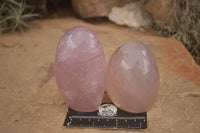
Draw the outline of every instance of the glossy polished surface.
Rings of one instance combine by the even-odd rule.
[[[129,112],[136,113],[145,112],[151,109],[152,106],[155,101],[158,94],[159,82],[159,76],[157,66],[154,58],[151,51],[147,46],[140,42],[135,41],[131,41],[126,43],[116,50],[111,57],[109,61],[107,72],[106,83],[106,88],[109,95],[113,103],[120,108],[124,110]]]
[[[105,59],[102,47],[99,41],[94,32],[89,29],[85,27],[75,27],[66,32],[66,34],[61,38],[56,51],[56,56],[54,70],[55,68],[55,75],[58,87],[66,102],[68,106],[77,111],[84,112],[88,112],[97,110],[100,105],[102,101],[103,94],[105,85],[105,80],[106,66]]]

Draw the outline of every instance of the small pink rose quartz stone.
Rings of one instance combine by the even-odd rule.
[[[104,53],[101,45],[98,39],[94,33],[89,28],[83,27],[75,27],[66,32],[64,36],[61,38],[56,50],[55,67],[54,65],[56,81],[59,89],[65,100],[68,106],[73,109],[80,112],[89,112],[97,110],[101,103],[104,91],[105,84],[105,80],[106,66]]]
[[[111,57],[109,61],[107,72],[106,83],[106,88],[109,95],[113,103],[121,109],[130,112],[135,113],[139,113],[149,111],[155,101],[158,94],[159,82],[159,75],[157,67],[155,60],[151,51],[147,46],[140,42],[135,41],[131,41],[124,44],[115,51]]]

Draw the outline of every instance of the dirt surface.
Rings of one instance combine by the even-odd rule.
[[[95,31],[104,48],[107,61],[115,49],[125,42],[133,40],[142,41],[150,47],[154,55],[158,65],[160,76],[160,87],[159,96],[152,109],[148,113],[148,129],[140,131],[134,131],[135,133],[139,132],[158,133],[170,133],[174,132],[179,133],[200,133],[200,67],[196,65],[192,57],[180,42],[170,39],[154,36],[144,32],[143,33],[134,31],[132,29],[124,27],[119,27],[113,24],[106,22],[99,24],[90,24],[73,17],[62,19],[52,19],[32,22],[36,29],[26,31],[23,37],[17,33],[0,35],[0,133],[58,133],[65,132],[72,133],[76,132],[89,133],[89,132],[96,133],[112,132],[112,130],[90,129],[80,129],[76,128],[70,129],[62,126],[67,111],[67,107],[57,88],[53,71],[54,57],[58,42],[62,35],[69,29],[75,26],[86,26]],[[116,133],[121,133],[132,132],[131,130],[115,130]],[[108,99],[106,95],[104,99]]]

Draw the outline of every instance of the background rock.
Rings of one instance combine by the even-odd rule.
[[[115,6],[123,5],[126,1],[127,2],[129,1],[118,0],[71,0],[74,11],[76,12],[78,16],[82,18],[99,17],[104,17],[108,16],[109,12],[110,12],[112,7]]]
[[[153,17],[157,23],[158,24],[162,26],[163,25],[169,25],[170,21],[170,17],[169,15],[174,3],[174,0],[148,0],[145,5],[144,8],[146,10],[150,13],[151,13]]]
[[[113,21],[114,22],[119,25],[125,25],[127,26],[137,28],[135,29],[142,27],[148,27],[152,24],[152,20],[151,15],[146,12],[143,8],[143,7],[140,2],[136,2],[134,3],[129,3],[122,7],[113,7],[111,11],[108,16],[109,20]]]

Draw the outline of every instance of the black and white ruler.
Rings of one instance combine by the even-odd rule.
[[[86,128],[84,127],[91,128],[101,128],[120,129],[146,129],[147,127],[147,117],[146,112],[142,113],[131,113],[121,110],[111,103],[103,103],[99,108],[97,111],[91,112],[78,112],[73,110],[69,108],[67,114],[66,118],[63,125],[67,127],[79,127]]]

